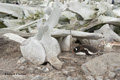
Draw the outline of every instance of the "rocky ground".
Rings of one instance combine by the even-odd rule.
[[[120,54],[118,53],[105,53],[97,55],[91,56],[80,56],[73,54],[75,53],[67,52],[62,52],[60,56],[59,57],[62,62],[64,62],[63,66],[61,70],[57,70],[50,65],[49,63],[45,63],[42,65],[37,66],[28,61],[22,57],[19,46],[20,46],[20,44],[13,41],[9,40],[6,38],[1,37],[0,40],[0,76],[0,80],[120,80]]]

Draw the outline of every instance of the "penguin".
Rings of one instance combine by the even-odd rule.
[[[84,45],[80,45],[76,46],[73,50],[73,53],[75,53],[79,55],[91,55],[96,53],[97,52],[98,52],[97,48],[96,48],[92,46],[83,44]],[[81,52],[83,53],[78,53]]]

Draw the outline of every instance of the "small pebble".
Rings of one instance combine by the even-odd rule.
[[[108,77],[110,78],[114,78],[116,74],[113,72],[109,72]]]
[[[41,70],[44,72],[49,72],[49,68],[43,67]]]
[[[64,75],[68,75],[69,73],[70,72],[64,69],[62,69],[62,72]]]
[[[35,71],[35,69],[33,68],[27,68],[26,71],[28,73],[32,73],[32,75]]]
[[[66,80],[73,80],[71,76],[68,76]]]
[[[37,69],[43,72],[49,72],[51,70],[49,68],[45,67],[38,67],[35,69]]]
[[[120,74],[120,68],[116,68],[118,69],[115,69],[115,73],[118,74]]]
[[[20,70],[24,70],[25,68],[25,66],[20,66],[19,68]]]
[[[77,77],[74,77],[68,76],[66,80],[83,80],[81,76]]]
[[[111,80],[109,79],[104,79],[107,80]]]
[[[17,80],[23,80],[25,76],[23,75],[12,75],[13,78]]]
[[[111,80],[107,77],[105,77],[105,80]]]
[[[103,80],[103,76],[96,76],[96,80]]]
[[[42,80],[43,78],[43,76],[39,75],[37,75],[30,80]]]
[[[17,62],[17,66],[18,65],[25,63],[27,60],[25,58],[21,57]]]
[[[87,75],[86,80],[95,80],[93,76],[88,76]]]

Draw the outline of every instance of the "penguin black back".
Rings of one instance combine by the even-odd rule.
[[[94,53],[98,51],[95,47],[88,45],[83,44],[85,45],[80,45],[74,48],[73,51],[73,52],[77,53],[75,52],[86,52],[84,53],[89,54],[87,50],[85,49],[87,49],[92,52]]]
[[[90,45],[82,45],[80,46],[86,48],[90,51],[94,53],[99,51],[97,49],[97,48],[94,47]]]

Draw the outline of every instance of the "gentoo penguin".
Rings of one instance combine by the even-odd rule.
[[[81,55],[81,53],[78,52],[82,52],[82,54],[86,55],[91,55],[96,53],[97,52],[99,51],[94,47],[89,45],[82,44],[84,45],[80,45],[74,48],[73,51],[75,53]]]

